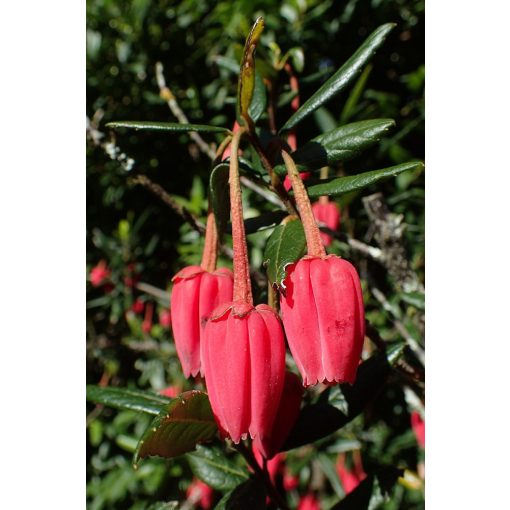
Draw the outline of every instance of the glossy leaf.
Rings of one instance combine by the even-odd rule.
[[[211,172],[209,180],[209,195],[215,218],[220,239],[225,229],[230,217],[230,200],[228,180],[229,180],[229,164],[224,163],[220,163]]]
[[[255,66],[254,53],[264,27],[264,20],[260,16],[255,22],[246,40],[240,70],[238,86],[238,108],[240,116],[244,119],[250,119],[249,108],[254,94],[255,84]]]
[[[255,72],[255,81],[253,94],[250,105],[248,109],[248,113],[250,118],[255,122],[259,119],[264,112],[266,108],[267,102],[267,97],[265,85],[262,77],[259,72]]]
[[[214,447],[207,447],[199,445],[196,451],[187,455],[188,462],[195,476],[214,489],[223,492],[233,489],[248,479],[249,475],[248,472],[240,468],[231,461],[227,459],[221,449]]]
[[[158,415],[161,411],[172,399],[159,395],[144,391],[124,388],[106,387],[87,385],[86,392],[86,397],[88,401],[122,410],[132,410],[146,413],[154,415]]]
[[[264,264],[267,269],[268,278],[271,284],[281,287],[286,275],[286,269],[288,265],[298,260],[306,252],[306,239],[301,221],[296,218],[276,227],[266,243],[266,247],[264,253]]]
[[[198,443],[214,438],[217,432],[217,428],[207,394],[194,390],[185,392],[170,402],[151,423],[138,443],[133,462],[136,466],[139,459],[155,455],[168,458],[175,457],[193,450]]]
[[[381,180],[396,176],[406,171],[415,170],[424,168],[423,162],[415,161],[397,165],[383,169],[366,172],[356,175],[343,177],[327,180],[317,184],[312,184],[307,187],[307,191],[310,199],[314,199],[323,195],[334,196],[339,196],[353,191],[357,191],[376,183]]]
[[[384,353],[378,353],[361,364],[354,385],[342,385],[342,392],[348,407],[348,413],[344,413],[334,406],[320,399],[316,404],[310,404],[303,407],[299,416],[282,450],[289,450],[315,441],[331,434],[348,423],[362,412],[366,405],[376,397],[384,385],[391,369],[388,359]]]
[[[363,71],[354,86],[346,101],[341,113],[340,118],[340,122],[345,122],[349,120],[352,116],[365,88],[365,86],[372,69],[372,64],[369,64]]]
[[[114,129],[123,128],[138,130],[160,131],[171,132],[188,132],[192,131],[197,132],[224,133],[228,133],[229,129],[222,127],[206,125],[163,122],[137,121],[119,121],[117,122],[110,122],[106,124],[106,127]]]
[[[372,57],[377,49],[381,46],[389,32],[396,26],[394,23],[387,23],[377,28],[331,78],[330,78],[290,117],[280,131],[281,132],[290,130],[320,106],[330,99],[353,81]]]
[[[316,169],[354,158],[371,146],[380,141],[395,124],[393,119],[375,119],[352,123],[339,127],[320,135],[296,150],[291,155],[300,171]],[[280,175],[284,175],[286,171],[284,164],[277,164],[273,170]]]

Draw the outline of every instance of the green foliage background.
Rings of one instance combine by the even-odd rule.
[[[257,15],[263,15],[267,26],[256,56],[259,62],[269,68],[272,40],[284,51],[300,47],[305,59],[299,78],[303,102],[322,82],[306,80],[321,71],[326,79],[348,58],[370,32],[383,23],[397,22],[396,28],[374,58],[366,83],[354,103],[350,88],[300,124],[296,133],[300,144],[337,124],[377,117],[396,119],[397,128],[375,148],[344,165],[345,175],[424,158],[424,2],[407,0],[291,1],[209,2],[201,0],[174,2],[139,0],[88,0],[87,5],[87,114],[108,139],[111,135],[103,125],[112,120],[175,121],[160,95],[154,72],[156,62],[162,62],[167,83],[191,122],[230,127],[235,119],[236,75],[228,66],[238,65],[245,37]],[[171,278],[181,267],[199,261],[203,240],[168,207],[143,188],[130,182],[134,175],[145,174],[171,194],[176,201],[204,221],[207,208],[207,182],[211,162],[186,135],[129,131],[115,136],[118,147],[135,161],[129,172],[88,139],[87,152],[87,272],[103,258],[111,270],[112,289],[87,287],[87,382],[160,390],[172,384],[184,390],[193,388],[182,376],[169,329],[157,323],[158,314],[168,306],[165,296]],[[182,500],[193,475],[186,460],[147,459],[136,472],[131,465],[132,454],[149,418],[132,412],[87,406],[87,502],[89,509],[145,509],[157,501]],[[290,502],[309,490],[312,473],[323,472],[323,481],[318,487],[322,508],[329,508],[343,496],[334,475],[335,454],[361,447],[365,466],[378,461],[415,472],[423,454],[418,448],[409,425],[410,404],[404,390],[408,381],[397,373],[377,400],[363,414],[331,437],[310,447],[293,450],[288,456],[288,467],[300,477],[300,485]],[[368,220],[360,197],[379,190],[393,213],[402,214],[406,226],[405,245],[413,270],[424,279],[424,173],[406,172],[367,191],[349,194],[338,200],[343,212],[342,229],[356,239],[367,240]],[[367,317],[387,342],[402,339],[394,320],[401,322],[416,342],[423,343],[422,325],[417,320],[423,303],[401,294],[381,266],[351,252],[347,244],[336,239],[330,249],[355,261],[363,278]],[[423,490],[398,483],[387,500],[375,503],[378,509],[423,508]],[[136,298],[155,304],[154,323],[149,333],[142,331],[143,316],[128,311]],[[252,266],[261,269],[267,231],[249,235]],[[254,215],[272,208],[247,191],[245,215]],[[126,284],[129,263],[141,282],[151,285],[146,292]],[[275,80],[283,97],[288,90],[288,77],[282,71]],[[384,308],[369,290],[374,283],[388,299]],[[288,102],[279,109],[276,120],[280,127],[290,114]],[[202,137],[212,144],[222,138],[207,133]]]

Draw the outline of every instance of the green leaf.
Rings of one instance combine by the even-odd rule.
[[[194,452],[186,455],[191,469],[195,476],[214,489],[223,492],[233,489],[248,479],[249,476],[247,472],[240,468],[231,461],[227,459],[221,449],[215,447],[213,448],[197,445],[197,452]]]
[[[286,275],[286,269],[288,265],[296,261],[305,254],[306,246],[306,239],[301,221],[296,218],[284,224],[277,226],[267,241],[264,253],[264,264],[267,269],[268,278],[271,284],[281,288]]]
[[[138,443],[133,462],[136,467],[139,459],[155,455],[168,458],[178,456],[193,450],[197,443],[211,439],[216,436],[217,428],[207,394],[194,390],[183,393],[168,404],[151,423]]]
[[[381,180],[396,176],[406,171],[420,169],[424,168],[423,162],[416,161],[393,166],[383,169],[366,172],[356,175],[326,180],[318,184],[312,184],[307,187],[307,192],[311,200],[323,195],[334,196],[339,196],[353,191],[357,191],[376,183]]]
[[[381,46],[389,32],[396,26],[394,23],[387,23],[377,28],[364,42],[358,49],[331,78],[325,82],[287,121],[280,131],[281,132],[290,130],[316,109],[330,99],[353,81],[372,57],[377,49]]]
[[[356,381],[352,386],[346,384],[342,386],[342,392],[348,407],[348,413],[344,413],[334,406],[321,399],[315,404],[310,404],[303,407],[289,436],[282,449],[283,451],[292,449],[318,440],[331,434],[348,423],[362,412],[366,405],[376,397],[384,385],[391,369],[388,359],[384,353],[378,353],[362,363],[358,369]]]
[[[246,40],[240,70],[238,85],[238,98],[237,102],[239,114],[243,119],[250,119],[249,109],[254,95],[255,83],[255,64],[254,53],[264,27],[264,19],[258,16]]]
[[[123,128],[141,130],[175,132],[188,132],[192,131],[199,132],[222,133],[226,133],[230,132],[229,129],[222,127],[206,125],[161,122],[139,121],[120,121],[118,122],[110,122],[106,124],[106,127],[114,129]]]
[[[421,310],[425,310],[425,296],[423,292],[415,291],[417,292],[413,292],[401,293],[400,296],[401,300],[410,305]]]
[[[209,195],[216,221],[219,238],[221,239],[223,233],[229,220],[230,214],[230,203],[229,186],[228,182],[229,178],[229,164],[224,163],[220,163],[211,172],[209,180]]]
[[[250,105],[248,109],[248,113],[253,122],[256,122],[264,112],[266,108],[267,102],[266,90],[264,82],[259,72],[255,72],[255,82],[253,94]]]
[[[266,494],[264,484],[259,478],[252,477],[230,492],[224,495],[224,496],[215,507],[215,510],[262,510],[266,509],[265,498],[266,500]]]
[[[334,129],[318,136],[294,151],[291,155],[297,166],[299,171],[316,169],[354,158],[371,146],[377,143],[396,123],[391,119],[374,119],[347,124]],[[283,176],[286,172],[285,165],[279,164],[274,167],[275,172]]]
[[[145,508],[147,509],[144,510],[178,510],[179,506],[179,502],[177,501],[164,502],[160,501],[161,502],[156,502]]]
[[[364,70],[356,82],[350,94],[346,101],[343,109],[340,116],[340,122],[344,122],[348,121],[351,117],[358,102],[362,94],[366,84],[367,79],[371,72],[372,68],[372,64],[369,64]]]
[[[163,408],[170,402],[170,398],[144,391],[123,388],[107,387],[103,387],[91,385],[87,385],[86,392],[86,397],[88,401],[123,410],[131,410],[143,412],[154,415],[158,415]]]
[[[284,218],[288,216],[288,212],[279,210],[261,214],[253,218],[248,218],[244,220],[245,229],[245,233],[248,234],[254,233],[267,228],[274,225],[278,225]]]

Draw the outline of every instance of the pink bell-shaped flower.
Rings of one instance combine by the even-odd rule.
[[[320,197],[319,201],[312,204],[312,210],[315,218],[318,223],[323,225],[333,231],[338,229],[340,222],[340,210],[335,202],[330,202],[327,196],[323,197]],[[320,232],[321,239],[324,246],[328,247],[331,243],[333,239],[330,235],[323,232]]]
[[[254,442],[254,449],[259,451],[262,455],[268,459],[272,459],[280,450],[287,438],[299,414],[304,390],[299,377],[291,372],[286,371],[283,391],[271,434],[264,438],[257,438]]]
[[[362,292],[358,274],[352,264],[334,255],[326,255],[306,191],[299,177],[294,163],[288,154],[283,152],[284,158],[293,187],[297,205],[302,219],[309,253],[297,262],[289,266],[282,288],[280,303],[283,322],[289,346],[306,386],[318,383],[354,383],[363,345],[365,330],[364,310]]]
[[[218,307],[207,322],[202,346],[202,360],[207,389],[213,413],[221,431],[236,443],[249,435],[263,441],[271,432],[283,389],[285,372],[285,347],[283,331],[279,317],[270,306],[262,304],[255,307],[253,303],[243,219],[240,183],[238,169],[238,150],[240,138],[245,131],[242,127],[234,136],[231,144],[232,152],[230,160],[230,189],[233,247],[234,287],[233,300]]]
[[[216,307],[221,304],[232,300],[233,284],[233,272],[226,268],[216,269],[217,234],[214,216],[211,212],[208,217],[204,250],[201,266],[189,266],[183,269],[172,278],[173,284],[170,309],[172,329],[178,357],[181,363],[185,377],[194,376],[202,372],[200,356],[200,345],[202,341],[205,324]]]
[[[359,451],[356,450],[353,454],[353,464],[352,468],[348,468],[345,463],[345,453],[339,454],[336,465],[337,472],[343,488],[346,494],[352,492],[367,476],[363,469],[361,457]]]

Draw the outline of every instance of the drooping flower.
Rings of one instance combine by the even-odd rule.
[[[257,438],[254,442],[255,449],[259,451],[268,459],[272,459],[280,450],[288,436],[299,414],[304,390],[298,377],[291,372],[286,371],[283,391],[271,433],[263,439]]]
[[[144,302],[141,299],[137,298],[133,303],[131,307],[131,310],[136,314],[142,314],[144,310],[145,306]]]
[[[230,164],[230,188],[233,249],[234,285],[233,300],[218,307],[207,322],[202,347],[202,360],[207,389],[213,413],[221,431],[236,443],[249,435],[263,441],[271,432],[284,384],[285,358],[285,348],[283,332],[279,317],[272,308],[265,304],[253,305],[242,209],[241,193],[238,169],[238,150],[240,137],[245,132],[242,127],[233,137]]]
[[[298,504],[297,510],[320,510],[320,504],[319,502],[313,493],[309,493],[304,496],[301,497]]]
[[[199,479],[194,478],[186,491],[186,495],[188,499],[194,504],[194,508],[198,508],[202,510],[208,510],[213,507],[214,491],[213,489]]]
[[[420,447],[425,448],[425,423],[421,416],[419,412],[415,411],[411,411],[411,425],[417,441]]]
[[[109,278],[111,274],[110,270],[108,269],[106,261],[101,260],[98,264],[91,269],[89,277],[91,282],[92,286],[97,287],[101,285],[106,282]]]
[[[340,210],[335,202],[331,202],[326,195],[325,197],[320,197],[319,201],[312,204],[312,210],[317,223],[322,224],[331,230],[334,231],[338,229],[340,222]],[[332,237],[324,232],[320,232],[322,242],[325,247],[328,247],[332,241]]]
[[[233,272],[226,268],[215,269],[217,254],[217,233],[214,215],[210,212],[207,222],[205,243],[201,266],[188,266],[177,273],[172,279],[173,283],[170,312],[173,334],[177,352],[185,377],[194,376],[202,372],[200,353],[200,345],[203,339],[204,328],[207,321],[216,307],[221,304],[232,300],[233,282]]]
[[[343,488],[346,494],[352,492],[367,476],[363,468],[361,458],[359,451],[356,450],[353,454],[353,464],[352,468],[348,468],[345,463],[345,454],[343,453],[339,454],[336,465],[337,473]]]
[[[160,325],[164,328],[170,328],[171,324],[171,316],[170,311],[166,310],[164,310],[159,313],[159,321]]]
[[[342,382],[354,383],[362,349],[365,331],[364,308],[360,280],[355,268],[348,262],[335,255],[326,255],[306,191],[299,177],[295,164],[287,153],[283,151],[283,155],[293,187],[297,205],[302,219],[309,253],[297,262],[288,266],[287,275],[284,281],[280,300],[282,319],[290,349],[306,386],[322,382],[327,383]]]

